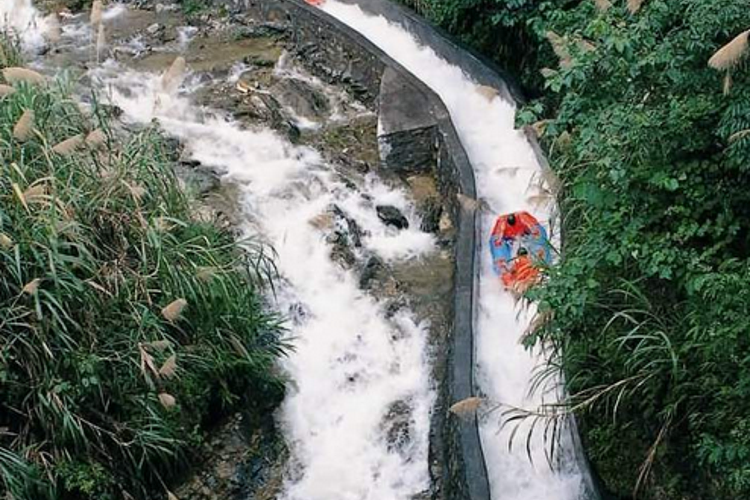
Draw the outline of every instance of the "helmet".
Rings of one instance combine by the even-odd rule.
[[[528,255],[528,252],[526,248],[522,247],[518,249],[517,255],[519,256],[523,256]]]
[[[512,226],[515,225],[516,221],[516,218],[514,214],[511,214],[507,216],[507,223]]]

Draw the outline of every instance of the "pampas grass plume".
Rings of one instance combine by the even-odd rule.
[[[182,312],[187,305],[187,301],[183,297],[172,302],[163,308],[161,311],[162,316],[168,321],[173,322],[177,320],[180,316]]]
[[[159,400],[163,407],[169,409],[175,406],[176,400],[173,396],[165,392],[163,392],[158,395]]]
[[[483,402],[482,398],[478,397],[469,397],[454,404],[450,407],[449,411],[455,415],[461,418],[467,418],[475,414]]]
[[[106,136],[101,129],[96,129],[88,134],[85,139],[85,145],[92,149],[96,149],[103,145],[106,141]]]
[[[16,89],[8,85],[0,84],[0,98],[11,95],[12,94],[16,92]]]
[[[167,93],[171,94],[177,91],[182,83],[187,66],[185,58],[179,55],[174,61],[162,78],[162,89]]]
[[[20,83],[37,84],[45,82],[45,77],[39,73],[29,69],[18,67],[11,67],[3,70],[3,76],[6,81],[11,84]]]
[[[644,0],[628,0],[627,3],[627,7],[629,11],[633,14],[637,13],[640,9],[641,8],[643,3],[644,3]]]
[[[610,1],[608,0],[594,0],[596,8],[600,11],[603,12],[607,11],[612,5]]]
[[[90,16],[90,22],[95,32],[98,31],[98,27],[102,24],[103,5],[101,0],[95,0],[92,5]]]
[[[167,378],[171,378],[175,376],[177,367],[176,360],[176,355],[173,354],[168,358],[159,370],[159,375]]]
[[[34,125],[34,110],[26,110],[15,125],[13,131],[13,137],[19,142],[25,142],[31,137]]]
[[[730,69],[737,65],[743,58],[747,52],[748,44],[748,37],[750,30],[746,30],[738,35],[731,41],[718,50],[708,61],[709,66],[717,70],[725,70]]]
[[[79,134],[63,141],[59,143],[52,148],[52,152],[59,155],[64,156],[68,156],[75,152],[79,148],[83,145],[84,141],[83,136]]]
[[[41,282],[41,279],[37,278],[35,278],[24,286],[21,292],[27,295],[33,295],[38,289]]]
[[[499,95],[497,90],[491,86],[480,85],[476,88],[479,93],[490,101],[494,100]]]
[[[3,233],[0,233],[0,248],[7,250],[13,246],[13,240],[7,235]]]

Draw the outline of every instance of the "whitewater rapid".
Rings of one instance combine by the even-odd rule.
[[[316,224],[336,205],[362,229],[362,247],[356,253],[377,255],[385,261],[416,259],[436,250],[433,237],[419,230],[420,222],[413,204],[404,192],[389,188],[374,175],[367,175],[356,190],[346,184],[315,150],[294,145],[268,129],[246,127],[217,110],[197,107],[189,99],[201,79],[190,77],[177,95],[164,92],[160,75],[133,72],[110,60],[94,73],[111,102],[123,110],[123,120],[144,125],[157,120],[162,130],[181,141],[189,158],[222,174],[223,181],[239,185],[245,235],[264,241],[275,249],[279,278],[272,304],[291,319],[288,325],[294,350],[281,364],[291,383],[278,417],[291,451],[291,462],[282,498],[292,500],[406,500],[430,488],[428,461],[430,413],[435,396],[429,373],[427,325],[416,322],[407,308],[387,317],[385,305],[360,289],[358,275],[333,261],[326,231]],[[388,442],[389,411],[395,406],[406,408],[410,431],[408,442]],[[384,225],[375,213],[378,204],[396,206],[409,218],[411,228],[399,231]],[[286,65],[277,72],[290,72]]]
[[[474,169],[478,196],[489,204],[492,213],[483,212],[481,216],[481,235],[477,254],[480,268],[478,302],[475,321],[477,378],[480,390],[490,402],[502,405],[501,410],[512,407],[534,410],[544,403],[554,403],[559,397],[557,387],[529,394],[535,371],[543,362],[542,353],[527,351],[519,341],[536,311],[533,305],[519,307],[509,293],[504,291],[494,273],[487,243],[495,217],[502,213],[526,210],[548,225],[553,211],[552,201],[539,205],[541,169],[530,145],[522,132],[514,128],[515,105],[498,96],[491,96],[459,68],[443,60],[429,47],[421,46],[414,37],[403,28],[380,17],[365,13],[357,6],[329,0],[321,8],[366,37],[437,93],[446,105]],[[533,433],[531,441],[531,462],[527,455],[525,438],[531,421],[524,422],[517,433],[518,438],[509,450],[509,439],[514,426],[501,426],[501,411],[495,411],[480,420],[480,435],[493,498],[505,500],[578,500],[585,494],[584,475],[571,449],[569,437],[562,435],[562,448],[553,470],[547,463],[542,432]]]

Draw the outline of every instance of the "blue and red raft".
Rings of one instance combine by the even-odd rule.
[[[507,288],[515,288],[520,285],[530,285],[538,279],[540,275],[539,266],[551,262],[551,250],[546,230],[535,217],[524,211],[502,215],[498,217],[492,231],[489,242],[491,252],[493,260],[493,268]]]

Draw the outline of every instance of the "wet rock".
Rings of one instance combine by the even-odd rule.
[[[399,452],[404,452],[411,442],[413,421],[412,410],[407,401],[401,400],[392,404],[389,408],[384,418],[383,424],[385,428],[388,450]]]
[[[278,59],[264,54],[253,54],[246,56],[243,60],[244,63],[258,67],[265,68],[271,68],[275,66]]]
[[[175,168],[176,175],[185,182],[189,189],[199,196],[203,196],[210,192],[214,191],[220,187],[220,179],[217,173],[209,169],[202,166],[199,162],[192,160],[183,160]]]
[[[400,230],[409,228],[409,222],[399,209],[391,205],[378,205],[376,208],[377,214],[380,220],[385,224],[396,228]]]
[[[345,231],[351,244],[356,248],[362,248],[362,238],[364,232],[356,221],[345,213],[339,206],[334,204],[331,208],[331,211],[340,227]]]
[[[331,259],[338,263],[346,269],[352,268],[356,263],[356,257],[349,245],[347,235],[340,231],[335,231],[326,238],[327,242],[332,245],[331,254]]]
[[[327,98],[301,79],[282,79],[272,87],[271,91],[276,99],[292,109],[297,115],[312,121],[321,121],[327,116],[330,111],[330,106]]]
[[[294,143],[298,142],[301,136],[299,128],[286,118],[282,112],[282,106],[272,95],[258,92],[253,94],[239,104],[234,113],[234,116],[239,119],[248,119],[265,123],[275,130],[287,136],[290,141]]]
[[[360,276],[359,284],[360,288],[366,290],[371,288],[371,285],[375,280],[380,278],[386,270],[384,263],[378,256],[371,256],[367,261]]]
[[[440,232],[440,221],[443,211],[442,203],[435,199],[428,199],[419,206],[418,210],[422,220],[420,227],[421,231],[434,234]]]

